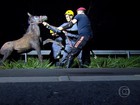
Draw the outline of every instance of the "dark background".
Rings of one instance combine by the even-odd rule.
[[[28,22],[27,21],[28,19],[27,12],[29,12],[33,15],[47,15],[48,17],[48,22],[53,25],[58,26],[62,24],[65,20],[64,14],[66,10],[71,9],[76,13],[76,9],[80,7],[81,6],[85,7],[87,10],[86,12],[89,17],[91,21],[94,34],[94,39],[92,47],[95,50],[122,50],[120,49],[127,50],[140,50],[139,44],[139,40],[138,36],[140,35],[139,28],[140,28],[139,23],[140,23],[139,18],[140,20],[139,9],[139,3],[135,1],[117,0],[6,0],[0,3],[0,15],[1,13],[0,19],[1,23],[0,24],[0,47],[5,42],[10,40],[14,40],[19,38],[22,37],[26,30],[28,26]],[[50,37],[49,32],[49,30],[45,29],[42,24],[40,24],[41,34],[44,40],[49,37]],[[44,49],[48,49],[47,45]]]

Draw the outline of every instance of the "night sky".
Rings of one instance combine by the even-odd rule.
[[[48,23],[57,26],[61,25],[65,20],[64,14],[66,10],[70,9],[76,12],[76,9],[82,6],[86,8],[88,12],[86,12],[89,17],[91,21],[94,35],[94,39],[92,45],[94,50],[122,50],[120,49],[127,50],[140,50],[139,43],[139,38],[138,38],[140,34],[140,18],[139,7],[139,3],[135,1],[117,0],[49,0],[4,0],[4,1],[0,3],[0,14],[1,12],[0,20],[1,22],[0,27],[0,47],[5,41],[15,40],[23,36],[23,35],[26,31],[28,24],[27,20],[28,20],[27,12],[29,12],[33,15],[47,15],[48,17]],[[49,30],[45,29],[42,24],[40,24],[41,34],[41,35],[43,39],[44,40],[49,37]]]

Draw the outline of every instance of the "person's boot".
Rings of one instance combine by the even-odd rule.
[[[64,67],[64,63],[59,62],[59,66],[58,64],[59,68],[63,68]]]
[[[66,68],[70,68],[72,65],[72,58],[70,56],[67,61]]]
[[[82,68],[88,68],[90,64],[90,61],[85,61],[82,66]]]
[[[82,68],[83,67],[83,63],[82,60],[79,60],[78,63],[79,68]]]

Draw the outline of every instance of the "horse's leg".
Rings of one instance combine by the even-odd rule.
[[[0,64],[1,66],[6,59],[7,59],[12,52],[12,50],[7,50],[3,51],[4,53],[3,52],[3,57],[1,61],[0,60]]]
[[[48,39],[50,38],[46,39],[47,40],[43,41],[43,45],[47,44],[48,43],[54,43],[63,48],[64,48],[64,47],[61,42],[58,42],[52,39]]]
[[[32,43],[32,48],[36,50],[38,55],[39,61],[42,62],[43,60],[43,56],[41,54],[40,44],[38,43],[34,43],[36,42]]]
[[[38,47],[34,49],[37,51],[37,52],[40,63],[41,62],[43,61],[43,56],[41,55],[41,51],[40,47]]]

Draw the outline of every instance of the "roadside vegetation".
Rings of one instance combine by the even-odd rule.
[[[109,57],[111,56],[101,57],[100,56],[95,59],[94,57],[91,57],[91,61],[92,61],[90,65],[90,66],[87,67],[89,68],[139,68],[140,66],[140,56],[131,56],[130,58],[122,57]],[[28,69],[41,68],[51,69],[56,68],[49,60],[45,60],[45,58],[42,64],[39,62],[38,58],[32,57],[28,57],[28,62],[25,63],[24,60],[12,61],[9,62],[7,59],[3,66],[0,66],[0,70],[11,69],[26,69],[24,68]],[[75,59],[75,62],[73,66],[76,68],[78,64],[78,63]]]

